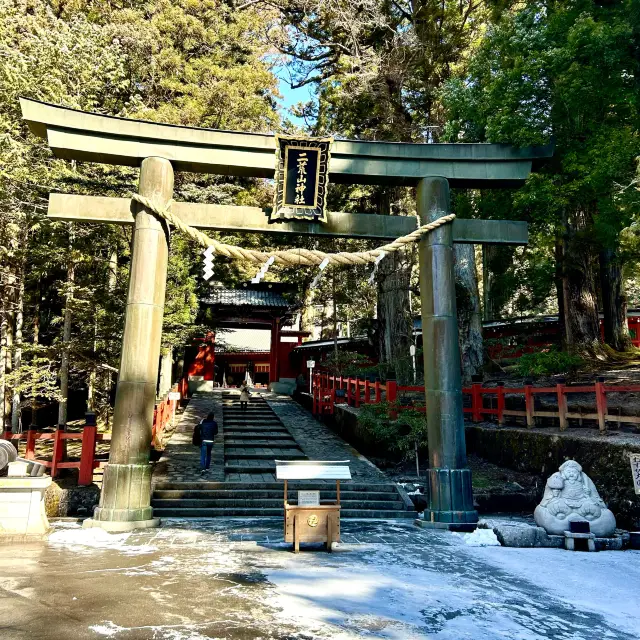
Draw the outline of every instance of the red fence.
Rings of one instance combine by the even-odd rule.
[[[98,433],[94,414],[87,414],[87,421],[81,432],[68,432],[61,429],[44,432],[33,430],[29,430],[19,434],[14,434],[10,431],[5,431],[2,435],[3,439],[16,441],[16,447],[22,440],[26,441],[24,458],[36,461],[47,467],[52,478],[56,478],[62,469],[79,468],[78,485],[88,485],[92,483],[94,470],[105,465],[107,461],[98,459],[96,455],[96,442],[110,442],[111,434]],[[164,431],[174,417],[179,401],[187,395],[187,384],[185,378],[173,387],[172,391],[155,406],[152,431],[152,445],[159,449],[162,442]],[[69,461],[65,460],[66,442],[81,441],[81,451],[80,460]],[[37,442],[54,444],[50,460],[39,457],[36,451]],[[180,393],[180,399],[171,394]]]
[[[96,460],[95,447],[97,441],[110,441],[112,435],[97,433],[97,427],[94,420],[89,421],[80,432],[66,432],[61,429],[57,429],[52,432],[40,432],[31,430],[18,434],[14,434],[9,431],[4,432],[3,439],[17,441],[26,440],[26,449],[24,457],[29,460],[37,461],[47,467],[52,478],[57,477],[61,469],[79,468],[78,485],[88,485],[92,483],[94,469],[104,465],[106,461]],[[67,441],[82,441],[81,456],[79,461],[63,461]],[[50,460],[41,459],[36,454],[36,445],[37,441],[44,442],[53,441],[53,452]]]
[[[461,390],[466,400],[463,412],[475,423],[494,416],[499,424],[505,424],[505,417],[523,417],[527,427],[534,427],[536,418],[557,418],[562,431],[568,427],[570,419],[596,421],[600,431],[607,431],[607,422],[640,424],[640,416],[633,416],[609,413],[607,403],[607,393],[640,393],[640,385],[607,385],[599,380],[592,385],[567,386],[564,382],[551,387],[535,387],[527,384],[522,387],[506,387],[502,385],[485,389],[479,382]],[[333,413],[335,404],[343,402],[355,407],[365,404],[380,404],[384,391],[384,399],[391,405],[389,417],[396,418],[398,409],[407,408],[424,411],[424,401],[419,405],[403,405],[402,393],[418,392],[424,394],[424,386],[402,386],[391,380],[385,384],[352,378],[335,377],[324,373],[318,373],[314,375],[313,392],[313,414]],[[584,413],[568,410],[568,395],[594,393],[595,412]],[[535,409],[535,395],[555,395],[556,410]],[[506,407],[507,396],[516,403],[524,404],[524,411]]]

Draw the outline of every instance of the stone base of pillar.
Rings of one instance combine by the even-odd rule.
[[[452,530],[472,530],[478,520],[478,514],[473,505],[473,497],[471,475],[471,469],[452,469],[432,468],[428,470],[429,484],[429,508],[425,510],[423,526],[430,526],[434,528],[444,528]]]
[[[138,529],[154,528],[159,527],[161,522],[159,518],[153,518],[141,521],[99,521],[92,518],[84,521],[82,525],[83,528],[100,528],[111,533],[119,533],[132,531]]]
[[[100,527],[108,531],[124,531],[140,528],[147,528],[159,525],[159,520],[153,518],[153,511],[150,505],[151,491],[151,477],[152,467],[148,463],[142,464],[115,464],[109,463],[104,470],[103,483],[100,502],[99,506],[95,509],[93,519],[84,522],[86,527]]]

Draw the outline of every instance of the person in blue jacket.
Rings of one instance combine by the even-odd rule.
[[[211,453],[214,439],[218,432],[218,425],[214,418],[214,413],[210,412],[196,427],[194,431],[194,444],[200,444],[201,452],[201,474],[204,474],[210,468],[211,460]]]

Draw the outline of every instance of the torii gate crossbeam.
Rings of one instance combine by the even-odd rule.
[[[103,482],[100,502],[91,524],[114,532],[158,525],[150,507],[151,479],[149,455],[166,282],[169,234],[165,223],[139,204],[123,199],[51,194],[49,216],[74,221],[134,224],[132,260],[110,455]],[[527,224],[509,221],[457,220],[423,237],[419,244],[420,276],[429,454],[430,501],[425,520],[435,527],[468,528],[477,522],[465,447],[452,242],[527,244]],[[238,176],[274,177],[276,143],[273,135],[208,130],[123,119],[78,111],[21,98],[22,114],[34,133],[47,139],[54,154],[61,158],[140,167],[139,192],[163,207],[172,198],[174,170]],[[535,163],[552,155],[552,147],[518,149],[495,144],[414,144],[353,141],[335,141],[329,169],[330,182],[412,185],[417,187],[417,211],[422,225],[450,212],[449,186],[484,188],[521,186]],[[187,223],[200,228],[392,239],[415,230],[415,219],[363,214],[328,213],[326,225],[291,222],[269,224],[266,211],[254,208],[176,203],[174,211]]]

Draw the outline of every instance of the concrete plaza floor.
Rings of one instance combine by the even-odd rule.
[[[516,549],[469,546],[464,535],[423,530],[403,521],[343,521],[343,540],[334,553],[308,549],[295,556],[283,542],[280,519],[217,519],[213,520],[166,520],[160,529],[111,536],[97,529],[82,530],[76,525],[58,524],[48,542],[0,545],[0,636],[1,640],[113,638],[119,640],[142,639],[199,640],[204,638],[297,640],[366,638],[517,639],[549,638],[566,640],[599,638],[631,640],[640,634],[640,551],[575,553],[552,549]]]

